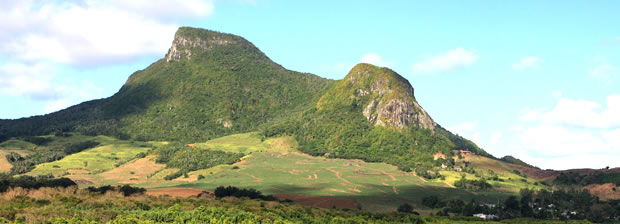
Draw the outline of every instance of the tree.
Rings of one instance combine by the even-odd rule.
[[[521,206],[521,215],[524,217],[532,217],[534,216],[534,212],[531,206],[529,205],[532,203],[533,195],[533,191],[529,189],[525,188],[527,189],[521,189],[520,192],[521,198],[520,202]]]
[[[512,195],[507,198],[504,203],[504,209],[503,218],[507,218],[507,219],[519,217],[520,213],[520,208],[519,201],[516,196]]]
[[[413,212],[413,208],[410,204],[406,203],[403,204],[402,204],[398,207],[397,211],[403,213],[411,213]]]
[[[430,208],[437,208],[442,207],[442,203],[438,196],[434,195],[430,196],[423,198],[422,202],[422,206],[423,205]]]

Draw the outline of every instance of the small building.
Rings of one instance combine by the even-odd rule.
[[[489,214],[477,213],[479,214],[475,214],[472,216],[476,217],[486,220],[492,220],[497,219],[497,216],[493,214]]]

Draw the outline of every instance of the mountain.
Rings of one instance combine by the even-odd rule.
[[[44,135],[56,131],[75,131],[91,135],[106,135],[143,140],[165,140],[195,142],[236,133],[252,131],[263,125],[292,115],[313,106],[319,98],[334,81],[322,78],[312,74],[290,71],[275,63],[251,43],[243,38],[238,36],[200,29],[182,27],[176,33],[171,48],[165,57],[157,61],[145,69],[133,73],[118,92],[109,98],[86,102],[48,115],[12,120],[0,120],[0,138],[6,139],[10,137],[29,135]]]
[[[86,102],[51,114],[20,119],[0,121],[0,137],[6,139],[12,137],[45,135],[55,132],[76,132],[88,135],[104,135],[141,141],[162,140],[190,143],[203,141],[222,136],[259,130],[267,137],[278,135],[290,135],[296,138],[302,152],[338,158],[351,158],[391,163],[405,170],[416,170],[421,175],[427,175],[427,170],[441,166],[445,159],[433,160],[435,152],[456,157],[455,150],[469,150],[481,155],[488,156],[486,152],[470,141],[447,131],[437,124],[415,99],[413,86],[404,78],[392,70],[368,64],[357,64],[343,80],[336,81],[322,78],[312,74],[290,71],[273,62],[253,44],[241,37],[202,29],[183,27],[176,32],[172,45],[165,56],[145,69],[133,73],[116,94],[108,98]]]
[[[299,150],[310,155],[350,159],[362,159],[366,161],[391,163],[406,171],[415,170],[419,175],[431,178],[439,173],[438,167],[444,164],[453,165],[455,161],[448,159],[457,155],[456,150],[469,150],[480,155],[489,156],[486,152],[468,140],[453,134],[434,122],[430,116],[420,105],[415,98],[413,88],[407,80],[392,70],[368,64],[362,63],[352,68],[346,77],[335,84],[320,98],[315,107],[305,111],[302,115],[269,127],[263,131],[265,136],[293,135],[299,143]],[[433,158],[436,153],[450,156],[437,160]]]

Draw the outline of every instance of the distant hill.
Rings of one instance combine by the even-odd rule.
[[[531,165],[519,159],[509,155],[500,158],[500,160],[506,162],[523,166],[531,168],[535,168],[538,169],[540,168]]]

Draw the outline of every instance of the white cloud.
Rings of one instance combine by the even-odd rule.
[[[463,123],[458,124],[448,127],[447,129],[454,133],[466,138],[474,142],[479,143],[480,141],[481,134],[476,129],[478,125],[478,122],[465,122]]]
[[[0,52],[18,60],[32,62],[47,61],[58,63],[77,65],[99,65],[120,62],[133,58],[149,55],[164,55],[172,40],[174,32],[178,27],[175,23],[185,19],[200,18],[210,15],[214,7],[211,1],[188,0],[182,1],[166,1],[162,0],[152,1],[141,0],[137,1],[80,1],[63,3],[52,1],[42,3],[25,0],[18,3],[0,3],[0,36]]]
[[[375,53],[368,53],[364,55],[360,60],[361,63],[366,63],[371,64],[382,67],[389,67],[393,65],[391,62],[389,62],[385,61],[382,57]]]
[[[0,66],[0,90],[3,94],[20,96],[20,95],[37,100],[44,100],[58,98],[58,93],[50,84],[55,69],[51,65],[44,63],[39,63],[31,65],[19,64],[7,64]]]
[[[617,73],[619,73],[614,66],[611,65],[606,63],[603,63],[594,68],[591,69],[588,73],[589,76],[593,78],[608,82],[613,81],[614,78]]]
[[[58,98],[47,102],[43,109],[43,113],[49,113],[57,111],[79,103],[99,97],[104,90],[94,85],[92,82],[84,81],[80,85],[74,86],[58,86],[57,90],[60,94]]]
[[[474,52],[466,50],[462,48],[456,48],[456,49],[448,51],[439,55],[430,58],[414,64],[412,69],[416,72],[446,72],[471,65],[477,61],[478,57]]]
[[[559,99],[558,98],[562,97],[562,92],[559,90],[553,90],[551,94],[553,98]]]
[[[494,132],[491,136],[489,141],[489,145],[493,147],[494,146],[498,145],[502,140],[502,136],[503,136],[501,132]]]
[[[511,138],[503,154],[514,154],[518,152],[516,156],[542,168],[564,169],[575,168],[599,168],[607,166],[620,167],[620,115],[620,95],[609,95],[606,100],[605,106],[592,101],[560,97],[555,107],[551,109],[526,109],[521,117],[519,127],[512,130]]]
[[[512,65],[513,68],[517,70],[521,70],[530,69],[536,68],[542,61],[543,60],[539,57],[535,56],[525,56],[527,57],[523,57],[519,62]]]
[[[607,108],[603,108],[603,106],[595,102],[584,100],[576,100],[562,97],[558,99],[558,102],[554,109],[550,111],[545,111],[541,112],[537,111],[527,111],[521,118],[522,121],[536,121],[549,124],[572,126],[582,128],[615,128],[620,127],[620,95],[609,95],[606,100]]]
[[[54,65],[46,63],[40,63],[31,65],[23,64],[7,64],[0,66],[0,93],[13,96],[23,96],[30,100],[41,101],[47,102],[42,112],[47,113],[55,111],[97,97],[101,97],[103,90],[92,83],[85,81],[79,84],[73,84],[69,81],[60,79],[58,75],[58,69]]]

